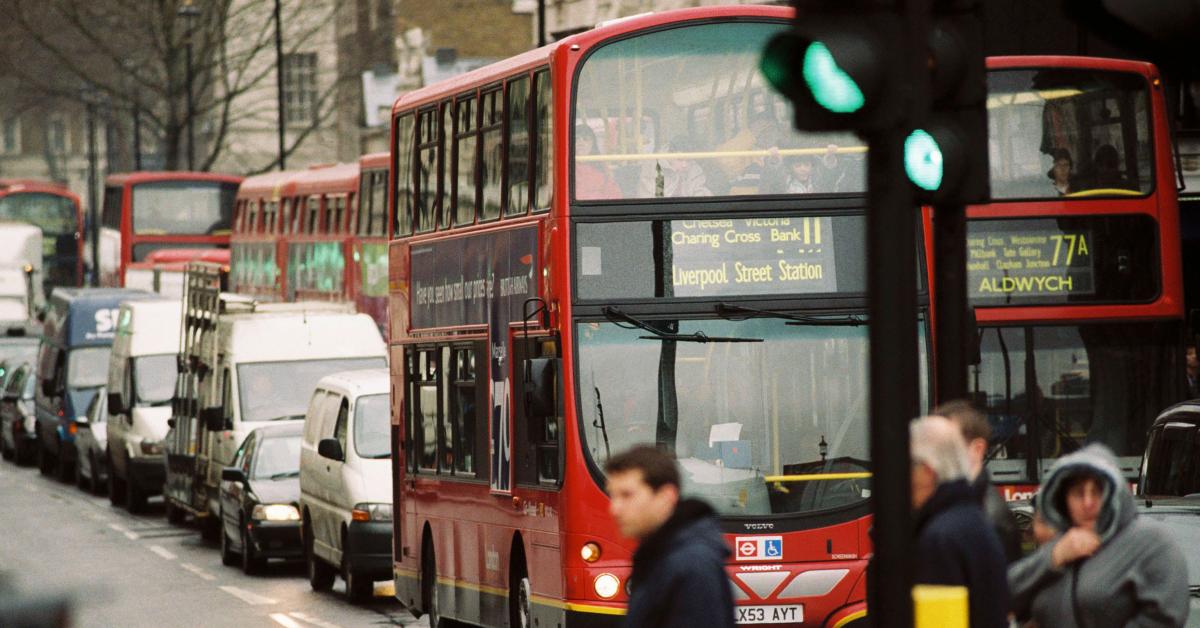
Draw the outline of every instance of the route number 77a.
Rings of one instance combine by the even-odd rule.
[[[1052,262],[1052,266],[1059,266],[1059,260],[1064,256],[1063,245],[1066,242],[1065,259],[1063,266],[1070,266],[1075,256],[1084,257],[1090,255],[1085,235],[1081,233],[1079,234],[1068,234],[1054,235],[1050,236],[1054,241],[1055,245]]]

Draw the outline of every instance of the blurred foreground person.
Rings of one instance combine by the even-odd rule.
[[[910,423],[912,505],[915,512],[916,553],[915,584],[963,586],[968,589],[970,625],[974,628],[1007,628],[1008,591],[1005,576],[1006,564],[999,540],[986,518],[967,479],[969,465],[964,441],[957,426],[942,416],[926,416]]]
[[[721,535],[715,511],[702,501],[679,498],[680,476],[674,459],[650,446],[639,446],[609,459],[605,467],[611,512],[623,535],[637,540],[640,544],[634,555],[630,597],[624,626],[628,628],[733,628],[734,612],[731,586],[724,570],[724,563],[730,552]]]
[[[1009,568],[1008,578],[1013,598],[1013,609],[1019,619],[1030,619],[1039,627],[1083,628],[1113,626],[1166,627],[1184,626],[1189,610],[1188,569],[1181,550],[1157,523],[1137,516],[1133,499],[1109,449],[1095,444],[1058,460],[1045,479],[1037,499],[1038,511],[1058,536]]]

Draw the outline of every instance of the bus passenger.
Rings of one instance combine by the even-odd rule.
[[[694,160],[678,158],[675,153],[690,153],[696,150],[689,138],[679,137],[672,140],[664,147],[667,154],[664,158],[644,161],[640,169],[638,198],[711,196],[704,170]]]
[[[612,178],[607,169],[602,163],[584,161],[577,159],[575,165],[576,198],[580,200],[619,199],[623,196],[620,189]],[[575,126],[576,140],[576,157],[596,154],[598,152],[597,139],[593,130],[587,124],[581,123]]]
[[[623,535],[638,540],[639,546],[634,554],[628,609],[623,626],[627,628],[734,628],[734,610],[731,585],[723,565],[731,553],[722,536],[715,512],[707,503],[692,499],[680,499],[680,472],[674,460],[654,447],[642,445],[610,458],[605,466],[611,513]]]
[[[1124,186],[1120,172],[1120,158],[1117,149],[1110,144],[1104,144],[1097,149],[1093,159],[1093,164],[1095,175],[1094,188],[1120,188]]]
[[[1052,181],[1057,193],[1061,196],[1077,191],[1077,183],[1073,174],[1073,162],[1070,151],[1060,148],[1053,151],[1053,165],[1046,174]]]

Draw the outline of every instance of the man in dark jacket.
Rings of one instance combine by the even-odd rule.
[[[968,477],[973,491],[999,539],[1007,561],[1011,563],[1022,557],[1021,534],[1014,515],[991,482],[990,474],[984,465],[991,433],[991,429],[985,416],[967,401],[958,400],[945,403],[934,409],[933,414],[947,418],[958,426],[966,443],[969,464]]]
[[[702,501],[688,499],[681,500],[679,495],[680,477],[674,459],[652,447],[642,446],[610,458],[606,465],[610,510],[622,534],[640,542],[633,558],[630,598],[624,625],[628,628],[731,628],[735,625],[731,585],[723,568],[730,551],[722,538],[714,510]]]
[[[999,541],[984,515],[966,478],[968,466],[965,444],[957,427],[945,417],[929,416],[915,420],[910,424],[912,501],[915,513],[916,551],[915,583],[920,584],[962,586],[968,589],[969,618],[972,628],[1007,628],[1008,591],[1005,560]]]

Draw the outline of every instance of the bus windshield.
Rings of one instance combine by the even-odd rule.
[[[77,208],[72,200],[66,197],[47,193],[31,193],[11,193],[0,198],[0,219],[27,223],[41,228],[46,237],[50,238],[55,235],[68,234],[73,238],[79,229]],[[49,252],[53,252],[53,241]]]
[[[1146,444],[1146,436],[1157,412],[1184,397],[1184,365],[1179,323],[1003,326],[981,329],[981,364],[969,368],[969,386],[978,405],[986,410],[992,430],[988,465],[996,481],[1039,481],[1029,474],[1029,461],[1052,459],[1072,452],[1089,443],[1098,442],[1110,447],[1126,470],[1134,469]]]
[[[784,319],[653,321],[644,321],[677,337],[700,332],[711,342],[672,340],[616,322],[582,322],[577,324],[581,424],[585,449],[600,469],[609,457],[638,444],[655,443],[675,453],[683,475],[683,493],[705,499],[724,515],[761,515],[818,511],[862,502],[870,497],[867,378],[868,344],[866,326],[789,325]],[[928,388],[922,330],[921,390]]]
[[[995,70],[988,72],[988,106],[991,189],[993,199],[1034,199],[1109,196],[1142,196],[1153,189],[1153,152],[1150,123],[1149,86],[1143,77],[1132,73],[1078,69],[1043,68],[1015,70]]]
[[[165,181],[138,184],[133,187],[133,232],[138,235],[204,235],[230,229],[234,200],[238,185],[231,183],[192,181]]]
[[[577,79],[574,140],[574,199],[582,200],[649,199],[653,198],[790,194],[853,193],[865,190],[865,146],[850,134],[802,134],[792,130],[790,106],[765,83],[758,65],[767,40],[788,27],[782,23],[740,22],[686,26],[625,38],[601,46],[586,59]]]

